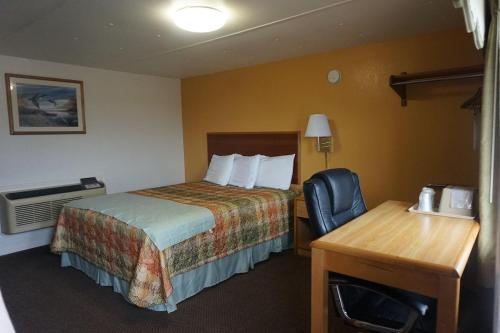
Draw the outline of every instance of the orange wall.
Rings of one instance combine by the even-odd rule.
[[[477,153],[472,150],[472,112],[460,109],[460,105],[476,91],[480,81],[429,84],[410,87],[408,107],[401,107],[399,98],[388,85],[388,79],[391,74],[432,70],[482,63],[482,55],[474,49],[472,39],[460,29],[392,41],[378,43],[208,75],[182,80],[182,93],[186,180],[191,181],[202,179],[207,167],[206,133],[217,131],[282,131],[299,130],[304,133],[309,113],[326,113],[334,133],[334,151],[330,156],[330,167],[346,167],[358,172],[368,206],[372,207],[388,199],[416,201],[421,187],[427,183],[477,184]],[[301,179],[305,180],[314,173],[324,168],[324,156],[315,151],[314,139],[301,137]],[[339,69],[342,73],[342,81],[334,86],[326,81],[326,75],[330,69]]]

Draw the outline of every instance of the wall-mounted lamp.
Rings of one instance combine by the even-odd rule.
[[[316,137],[317,139],[316,147],[318,152],[325,152],[325,166],[328,170],[328,153],[331,152],[332,147],[332,143],[331,139],[332,135],[329,124],[327,116],[323,114],[313,114],[309,116],[308,123],[305,135],[305,137]]]

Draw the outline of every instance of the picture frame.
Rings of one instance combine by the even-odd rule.
[[[63,134],[86,134],[84,104],[84,92],[83,81],[5,73],[5,81],[10,131],[11,135]]]

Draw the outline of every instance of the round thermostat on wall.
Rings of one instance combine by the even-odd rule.
[[[341,74],[339,70],[330,70],[328,74],[328,81],[333,84],[338,83],[341,79]]]

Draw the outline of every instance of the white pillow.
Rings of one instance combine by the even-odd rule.
[[[233,167],[231,176],[228,184],[249,189],[253,188],[256,182],[259,164],[260,159],[260,155],[250,156],[235,155]]]
[[[231,176],[234,160],[234,154],[224,156],[220,156],[213,154],[211,160],[207,173],[204,179],[205,181],[225,186],[227,185]]]
[[[273,157],[261,156],[257,178],[255,186],[262,187],[267,187],[287,190],[290,188],[293,171],[293,163],[295,154],[290,155],[286,155]]]

